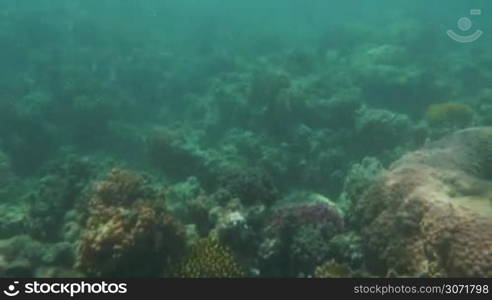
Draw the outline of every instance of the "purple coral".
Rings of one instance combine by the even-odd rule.
[[[273,214],[268,227],[270,233],[277,234],[291,228],[298,228],[304,226],[310,226],[326,230],[326,233],[335,234],[343,231],[344,225],[343,215],[335,205],[328,203],[323,203],[309,203],[291,204],[278,208]]]

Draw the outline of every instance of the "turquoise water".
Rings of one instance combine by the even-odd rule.
[[[433,216],[421,217],[419,204],[403,206],[392,222],[407,225],[393,233],[370,229],[376,225],[384,229],[387,204],[364,206],[384,178],[392,178],[400,158],[466,128],[492,126],[492,6],[489,1],[411,1],[189,0],[128,0],[16,1],[0,0],[0,256],[0,276],[49,277],[77,276],[138,277],[242,277],[491,276],[490,265],[476,265],[476,273],[466,273],[447,253],[437,253],[438,259],[414,255],[426,263],[403,261],[409,250],[400,245],[417,240],[434,247],[423,226]],[[489,186],[474,182],[453,192],[461,205],[473,198],[487,212]],[[477,255],[490,263],[490,251],[471,240],[467,247],[481,249]],[[406,196],[405,180],[396,189]],[[476,152],[488,157],[486,145]],[[492,240],[485,232],[482,242]],[[423,270],[415,265],[434,266]],[[459,146],[443,142],[450,149]]]

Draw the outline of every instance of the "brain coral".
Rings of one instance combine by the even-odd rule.
[[[382,275],[394,271],[402,275],[418,276],[483,277],[492,277],[492,127],[482,127],[459,131],[429,145],[418,151],[408,154],[392,165],[389,171],[380,176],[373,185],[357,202],[355,211],[359,224],[370,269]]]

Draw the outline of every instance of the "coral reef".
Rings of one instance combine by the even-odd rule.
[[[229,202],[222,206],[216,206],[210,212],[210,217],[215,225],[211,233],[218,237],[222,243],[230,248],[236,255],[241,264],[249,266],[249,271],[257,270],[258,266],[258,252],[261,241],[263,228],[265,221],[269,214],[269,209],[264,205],[255,205],[251,206],[242,204],[238,198],[232,198]]]
[[[27,218],[25,220],[25,224],[32,236],[42,240],[51,241],[59,240],[61,237],[60,229],[64,221],[64,217],[67,211],[81,204],[83,191],[95,173],[95,167],[88,158],[81,158],[73,155],[52,162],[44,168],[43,173],[45,174],[34,189],[30,193],[25,196],[30,205]]]
[[[314,277],[319,278],[345,278],[352,277],[352,271],[348,266],[341,264],[338,263],[334,260],[330,260],[317,267],[316,268]]]
[[[22,181],[14,174],[10,160],[9,156],[0,150],[0,200],[4,203],[8,203],[15,202],[15,200],[23,191],[24,185]],[[4,210],[7,212],[9,210]],[[1,139],[0,142],[1,145]]]
[[[205,182],[209,179],[214,177],[209,176],[209,171],[206,166],[206,153],[199,149],[196,144],[188,142],[181,130],[168,128],[158,128],[151,133],[147,139],[147,143],[148,155],[152,164],[156,167],[160,169],[169,176],[172,180],[183,180],[190,176],[194,176],[200,178]]]
[[[276,100],[277,97],[282,90],[288,88],[290,84],[288,75],[278,72],[259,72],[254,75],[251,86],[249,97],[250,102],[255,106],[262,105],[266,105],[271,102]]]
[[[420,98],[418,94],[431,95],[438,95],[444,93],[438,84],[434,74],[429,72],[423,65],[410,63],[411,56],[406,53],[407,49],[399,45],[391,44],[382,44],[373,46],[361,47],[360,51],[356,51],[351,60],[351,67],[354,73],[356,79],[362,87],[362,92],[364,96],[371,103],[387,108],[409,113],[414,115],[422,112],[428,104],[428,100]]]
[[[10,162],[8,157],[5,153],[0,150],[0,184],[5,185],[11,177],[12,176],[12,172]]]
[[[328,247],[329,257],[333,259],[337,262],[344,263],[353,270],[361,270],[365,268],[364,264],[366,260],[363,245],[362,240],[358,232],[352,231],[344,233],[335,236],[329,241]]]
[[[339,204],[341,205],[341,208],[348,209],[352,203],[353,203],[364,194],[371,184],[380,173],[384,171],[384,168],[379,160],[373,157],[365,157],[361,162],[353,165],[348,172],[343,185],[343,191],[340,196]]]
[[[59,277],[55,274],[64,271],[64,275],[68,275],[71,277],[77,277],[82,275],[74,271],[70,271],[74,262],[73,247],[70,243],[62,242],[49,244],[37,241],[26,235],[18,235],[8,239],[0,240],[0,273],[2,277],[33,277],[37,276],[44,277],[48,276],[53,277]],[[52,271],[48,274],[44,272],[48,269]]]
[[[216,237],[210,236],[210,237],[197,241],[192,247],[182,262],[177,265],[171,275],[171,277],[192,278],[236,278],[243,277],[246,275],[236,260],[233,253],[226,247],[222,245]]]
[[[418,130],[407,115],[393,112],[381,109],[371,109],[366,107],[360,110],[356,123],[356,128],[357,144],[361,143],[366,146],[362,150],[365,155],[375,155],[382,153],[381,157],[392,161],[391,152],[406,143],[412,146],[417,145],[422,142],[419,138]]]
[[[438,126],[451,127],[455,129],[464,128],[470,125],[475,114],[473,110],[469,105],[461,103],[455,102],[447,102],[445,103],[440,103],[429,106],[426,112],[425,117],[427,122],[432,126]]]
[[[48,93],[44,91],[34,91],[27,94],[18,101],[15,105],[15,111],[17,116],[21,119],[27,119],[25,120],[33,119],[37,119],[42,118],[49,108],[49,106],[53,104],[53,97]]]
[[[364,246],[367,252],[368,266],[371,270],[380,274],[384,274],[391,270],[399,274],[419,276],[492,277],[492,257],[491,252],[492,242],[492,208],[490,202],[491,178],[492,129],[488,127],[463,130],[453,134],[418,151],[406,155],[392,165],[388,172],[380,177],[356,204],[356,217],[359,221]]]
[[[0,238],[7,238],[21,234],[24,234],[33,230],[27,224],[30,216],[29,213],[29,206],[23,203],[22,204],[14,203],[2,203],[0,206]]]
[[[281,276],[281,274],[288,274],[288,276],[298,276],[312,274],[316,266],[329,258],[329,240],[344,230],[344,218],[341,212],[334,203],[320,195],[301,194],[292,196],[296,199],[305,197],[303,201],[296,200],[292,203],[283,204],[274,210],[264,230],[264,236],[259,251],[261,276]]]
[[[305,225],[313,225],[322,228],[328,232],[332,233],[343,229],[344,223],[342,213],[333,202],[321,195],[317,194],[307,194],[301,193],[291,197],[305,197],[305,200],[299,200],[288,199],[286,204],[278,206],[274,211],[269,226],[269,231],[276,233],[280,232],[290,227],[301,227]]]
[[[77,266],[87,274],[99,276],[129,276],[133,277],[148,276],[156,276],[170,265],[171,261],[177,258],[183,250],[184,244],[184,230],[178,221],[164,211],[158,191],[148,189],[146,179],[143,175],[122,169],[112,169],[106,178],[94,183],[94,187],[89,199],[88,218],[84,233],[81,239],[78,253]]]
[[[492,105],[490,101],[491,98],[492,100],[492,89],[483,89],[480,93],[476,100],[476,116],[479,120],[480,118],[480,123],[484,126],[492,126]]]
[[[117,10],[111,3],[117,0],[93,1],[73,0],[46,5],[43,1],[0,1],[0,213],[0,276],[38,276],[145,277],[170,276],[178,265],[176,276],[332,277],[337,276],[490,276],[490,208],[492,172],[491,130],[477,128],[446,135],[471,126],[492,126],[492,57],[481,42],[465,47],[452,47],[439,28],[428,24],[456,16],[439,10],[437,20],[428,6],[393,1],[383,10],[374,3],[359,4],[330,1],[263,1],[259,6],[226,1],[214,6],[196,1],[188,8],[180,1],[121,1]]]
[[[166,190],[166,202],[168,210],[186,224],[193,224],[197,233],[201,236],[207,236],[213,225],[209,213],[217,204],[213,196],[207,195],[199,183],[196,177],[189,177],[187,180],[173,185]]]
[[[235,169],[228,173],[220,177],[219,181],[222,188],[230,193],[232,197],[237,197],[245,204],[257,204],[272,205],[278,198],[278,192],[270,176],[265,172],[260,169],[247,168],[245,169]]]

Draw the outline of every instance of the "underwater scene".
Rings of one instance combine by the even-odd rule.
[[[26,1],[0,0],[0,277],[288,278],[387,277],[492,277],[492,5],[491,1],[315,0],[48,0]]]

